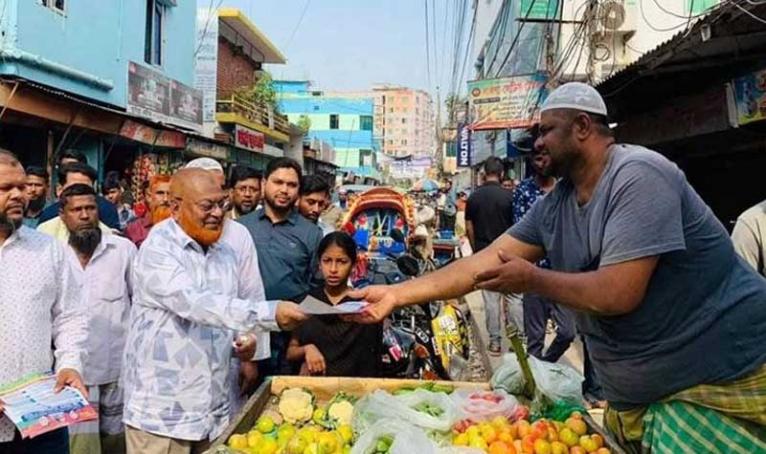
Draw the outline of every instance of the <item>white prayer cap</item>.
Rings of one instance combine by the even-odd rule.
[[[603,99],[597,90],[591,86],[587,84],[579,82],[570,82],[560,86],[551,92],[541,106],[540,112],[555,109],[571,109],[600,115],[607,116],[607,108]]]
[[[197,158],[193,160],[186,164],[185,168],[194,168],[206,170],[211,171],[215,171],[224,172],[222,165],[217,161],[211,158],[203,157],[201,158]]]

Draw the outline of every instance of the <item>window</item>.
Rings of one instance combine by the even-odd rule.
[[[58,11],[62,13],[65,12],[65,0],[42,0],[42,5],[51,9]]]
[[[339,129],[339,116],[336,114],[331,114],[330,117],[330,129]]]
[[[406,139],[402,139],[401,141],[401,145],[405,145],[405,146],[407,145],[407,141]]]
[[[360,125],[360,129],[364,131],[372,131],[373,127],[373,117],[371,116],[364,115],[360,115],[359,119]]]
[[[164,38],[164,26],[163,22],[165,10],[165,6],[158,0],[147,0],[146,16],[145,45],[145,61],[150,64],[160,66],[162,65],[162,42]]]
[[[394,108],[389,108],[389,113],[393,113],[394,112]]]
[[[407,123],[406,118],[402,118],[401,120],[402,124],[406,124]]]

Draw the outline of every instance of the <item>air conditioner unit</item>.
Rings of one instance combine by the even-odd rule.
[[[598,33],[609,34],[631,34],[636,31],[637,11],[636,0],[606,0],[599,5],[597,13],[598,26],[596,28]]]

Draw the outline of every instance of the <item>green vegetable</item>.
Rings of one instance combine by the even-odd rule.
[[[388,453],[394,440],[393,436],[389,435],[383,435],[376,440],[375,449],[372,454],[384,454]]]
[[[393,395],[399,395],[404,394],[415,391],[417,389],[421,389],[432,392],[450,394],[454,391],[454,386],[448,385],[438,384],[434,382],[428,382],[421,385],[415,386],[405,386],[393,391]]]
[[[437,406],[431,404],[427,402],[422,402],[412,408],[419,412],[425,413],[431,416],[435,417],[439,417],[444,414],[444,410]]]

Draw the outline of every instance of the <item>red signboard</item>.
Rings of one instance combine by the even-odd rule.
[[[264,152],[265,137],[262,133],[243,127],[239,125],[235,125],[235,145],[238,147],[257,152]]]

